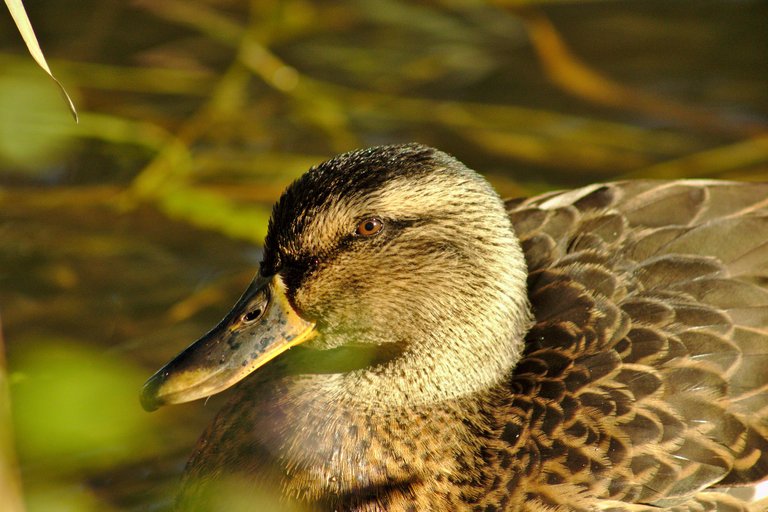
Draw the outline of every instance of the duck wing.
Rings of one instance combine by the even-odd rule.
[[[529,269],[529,291],[536,322],[526,338],[527,349],[511,380],[510,411],[498,426],[502,446],[497,457],[509,476],[507,489],[523,489],[519,510],[623,509],[742,510],[733,498],[707,489],[755,483],[768,477],[768,185],[705,181],[633,181],[591,186],[507,203],[511,219],[524,248]],[[615,509],[615,503],[635,506]]]

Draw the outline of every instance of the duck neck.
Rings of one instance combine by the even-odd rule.
[[[393,326],[394,336],[410,334],[409,342],[400,345],[404,350],[372,364],[347,371],[324,371],[305,354],[314,371],[305,373],[299,370],[287,379],[270,381],[255,394],[264,404],[252,409],[262,411],[255,420],[257,437],[267,446],[280,446],[286,471],[281,484],[286,495],[310,501],[325,493],[337,494],[352,493],[357,489],[397,482],[414,482],[424,475],[457,474],[466,469],[457,464],[457,460],[476,461],[476,432],[487,428],[484,412],[487,402],[519,360],[530,319],[525,283],[526,269],[506,263],[503,271],[485,273],[482,281],[469,282],[466,293],[448,305],[443,296],[440,309],[426,300],[414,308],[414,316],[401,321],[402,327]],[[434,311],[443,311],[441,316],[425,314]]]
[[[385,362],[340,375],[342,392],[349,401],[386,408],[396,408],[405,404],[421,406],[467,396],[496,386],[508,376],[520,358],[524,345],[524,337],[532,321],[526,286],[527,270],[524,263],[518,266],[510,265],[510,261],[525,261],[516,242],[509,245],[509,259],[484,264],[483,268],[491,270],[467,283],[463,292],[446,303],[445,297],[439,298],[440,304],[431,304],[428,298],[413,308],[411,317],[402,322],[403,332],[399,332],[399,326],[393,326],[394,335],[404,339],[402,354]]]

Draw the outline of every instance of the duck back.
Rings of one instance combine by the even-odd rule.
[[[536,321],[526,338],[526,352],[509,380],[507,402],[497,409],[493,455],[486,480],[494,483],[476,502],[480,510],[748,510],[748,504],[716,489],[758,482],[768,476],[768,186],[704,181],[634,181],[600,185],[506,203],[529,268],[528,288]]]

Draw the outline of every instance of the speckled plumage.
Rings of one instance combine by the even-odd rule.
[[[293,306],[317,320],[326,333],[309,349],[294,349],[247,379],[208,429],[188,465],[179,508],[220,510],[207,487],[231,474],[257,495],[271,494],[290,510],[423,511],[746,511],[750,505],[714,489],[757,482],[768,477],[768,185],[699,181],[611,183],[502,203],[483,181],[452,158],[421,145],[383,147],[343,156],[317,168],[291,188],[276,207],[267,240],[263,273],[285,272]],[[380,215],[391,229],[385,237],[365,242],[349,237],[355,219]]]

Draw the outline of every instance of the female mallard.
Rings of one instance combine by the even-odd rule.
[[[201,508],[210,484],[233,475],[256,492],[278,492],[283,503],[309,510],[400,511],[546,511],[749,510],[747,503],[711,489],[758,482],[768,473],[768,186],[698,181],[612,183],[504,203],[480,176],[446,154],[422,145],[384,146],[345,154],[313,168],[288,188],[274,208],[259,273],[224,321],[147,381],[142,399],[147,408],[209,396],[238,382],[257,368],[207,430],[187,467],[180,508]]]

